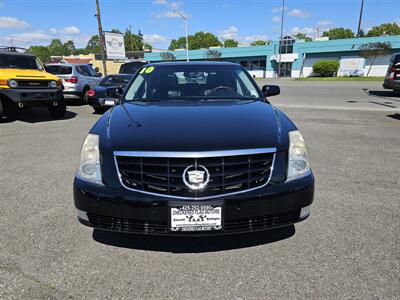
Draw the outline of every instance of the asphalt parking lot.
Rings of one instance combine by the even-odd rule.
[[[92,299],[172,298],[193,299],[233,298],[248,299],[294,299],[299,298],[326,299],[399,299],[400,288],[400,98],[387,91],[382,90],[380,82],[303,82],[280,80],[282,95],[270,99],[292,118],[301,130],[307,142],[312,166],[316,179],[316,191],[311,218],[293,227],[261,233],[227,237],[203,238],[166,238],[104,233],[82,226],[77,221],[72,195],[72,182],[78,162],[81,145],[89,129],[99,117],[88,106],[70,105],[65,120],[50,120],[46,110],[31,109],[23,111],[15,122],[0,125],[0,299],[63,299],[67,298]]]

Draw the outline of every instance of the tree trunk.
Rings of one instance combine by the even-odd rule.
[[[372,60],[368,71],[366,77],[368,77],[373,65],[376,58],[375,56]]]

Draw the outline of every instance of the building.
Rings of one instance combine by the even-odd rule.
[[[312,68],[317,61],[324,60],[335,60],[340,63],[339,76],[348,75],[353,71],[357,71],[360,74],[367,74],[370,65],[370,61],[360,56],[359,47],[364,44],[382,42],[390,42],[392,49],[392,53],[400,52],[400,35],[395,36],[388,36],[332,40],[316,40],[309,42],[302,40],[297,40],[291,36],[284,36],[281,41],[276,41],[271,44],[262,46],[253,46],[229,48],[219,48],[192,50],[188,51],[190,60],[217,60],[228,61],[239,63],[247,69],[253,76],[270,78],[277,77],[279,71],[281,77],[307,77],[313,75]],[[183,61],[186,60],[186,51],[177,51],[144,53],[144,60],[151,62],[164,61],[167,59],[179,60]],[[387,70],[390,55],[377,58],[372,67],[369,76],[384,76]],[[279,55],[279,46],[281,50]]]

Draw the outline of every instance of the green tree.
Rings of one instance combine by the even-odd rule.
[[[199,31],[201,32],[197,32],[193,35],[189,35],[188,38],[189,50],[193,50],[197,49],[206,48],[217,46],[221,46],[223,45],[215,35],[211,33],[207,32]],[[169,50],[181,49],[186,47],[186,38],[184,37],[178,37],[180,38],[171,40],[170,47],[169,45]]]
[[[51,61],[50,60],[50,52],[48,47],[44,46],[31,46],[28,50],[28,52],[34,55],[40,59],[43,63]]]
[[[88,52],[86,53],[100,54],[100,40],[98,35],[93,35],[89,40],[85,48],[85,50]]]
[[[75,54],[74,53],[76,49],[76,48],[73,41],[71,40],[67,40],[69,41],[65,42],[63,46],[64,46],[67,51],[71,54]]]
[[[360,52],[360,56],[364,57],[365,58],[370,61],[370,66],[366,76],[367,78],[373,65],[375,61],[378,56],[383,56],[388,55],[392,52],[391,51],[392,48],[390,43],[384,43],[379,42],[375,43],[372,43],[364,44],[359,47]]]
[[[304,41],[308,42],[313,40],[305,34],[300,32],[299,32],[294,35],[292,36],[295,38],[301,40],[306,40]]]
[[[238,41],[237,41],[233,39],[226,39],[228,40],[224,40],[223,45],[225,48],[228,47],[237,47],[238,45]]]
[[[126,29],[124,36],[125,49],[127,52],[136,51],[142,51],[143,49],[144,44],[143,43],[143,38],[141,34],[135,34],[131,33],[129,29]]]
[[[266,45],[270,44],[270,41],[260,40],[256,40],[255,42],[254,40],[251,44],[251,46],[255,46]]]
[[[53,39],[48,47],[49,51],[50,51],[50,55],[55,56],[57,56],[70,55],[71,53],[66,46],[62,43],[60,39]]]
[[[355,36],[354,32],[350,29],[346,29],[346,28],[341,27],[339,28],[333,28],[327,31],[324,31],[323,34],[324,37],[329,37],[330,40],[343,39],[350,38],[354,38]]]
[[[394,23],[383,23],[385,24],[380,24],[382,25],[372,27],[372,29],[368,31],[367,36],[368,37],[372,37],[386,35],[400,35],[400,27],[398,24]]]

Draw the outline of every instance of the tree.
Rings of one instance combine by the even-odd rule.
[[[124,36],[125,49],[127,52],[136,51],[142,51],[143,49],[144,44],[143,43],[143,38],[141,34],[134,34],[128,29],[126,29]]]
[[[295,38],[301,40],[305,40],[305,42],[308,42],[313,40],[305,34],[300,32],[299,32],[294,35],[292,36]]]
[[[31,46],[28,50],[28,52],[34,55],[39,58],[42,62],[49,62],[51,58],[50,57],[50,52],[48,47],[44,46]]]
[[[189,35],[188,38],[188,46],[189,50],[192,50],[212,47],[217,46],[221,46],[223,45],[215,35],[211,33],[207,32],[199,31],[201,32],[197,32],[193,35]],[[172,40],[168,49],[171,50],[179,49],[187,47],[186,46],[186,38],[184,37],[179,37],[178,39],[174,39]]]
[[[346,28],[341,27],[339,28],[333,28],[328,31],[324,31],[323,34],[324,37],[329,37],[330,40],[343,39],[350,38],[354,38],[355,36],[354,32],[350,29],[346,29]]]
[[[71,54],[75,54],[74,53],[76,49],[73,41],[71,40],[67,40],[69,41],[65,42],[63,46],[64,46],[67,51]]]
[[[223,46],[226,48],[227,47],[237,47],[238,45],[238,41],[237,41],[233,39],[228,39],[223,42]]]
[[[372,27],[372,29],[368,31],[367,36],[368,37],[372,37],[386,35],[400,35],[400,27],[398,24],[394,23],[383,23],[385,24],[380,24],[382,25]]]
[[[48,47],[51,56],[57,56],[70,55],[71,53],[66,46],[62,43],[60,39],[53,39]]]
[[[383,56],[388,55],[392,52],[391,51],[392,48],[390,43],[384,43],[379,42],[375,43],[372,43],[364,44],[359,47],[360,52],[360,56],[361,56],[370,61],[370,66],[366,76],[367,78],[369,74],[375,61],[378,56]]]
[[[100,46],[100,40],[98,35],[93,35],[89,40],[85,49],[88,52],[86,53],[100,54],[101,47]]]
[[[253,41],[251,44],[251,46],[253,46],[266,45],[267,43],[266,41],[262,40],[255,40],[257,41]]]
[[[167,61],[172,61],[176,59],[176,57],[170,52],[164,52],[160,53],[160,58],[161,56],[162,60]]]

